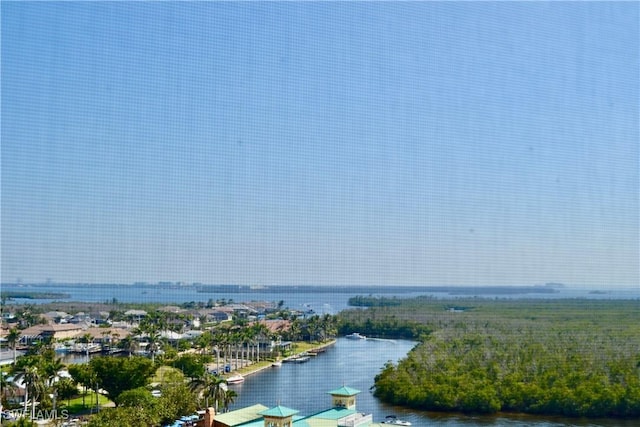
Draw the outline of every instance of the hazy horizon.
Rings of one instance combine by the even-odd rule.
[[[507,288],[511,287],[518,288],[525,288],[548,287],[562,289],[601,290],[605,289],[610,290],[640,290],[640,286],[632,285],[627,286],[615,284],[588,285],[576,284],[569,284],[552,282],[542,283],[526,283],[497,285],[493,284],[477,284],[473,285],[465,284],[456,284],[444,285],[432,284],[428,285],[418,284],[407,285],[398,283],[386,285],[378,284],[356,284],[352,283],[334,284],[326,284],[322,285],[310,283],[292,283],[288,284],[280,283],[261,284],[237,283],[211,283],[171,281],[147,282],[132,282],[128,283],[114,282],[62,282],[48,281],[38,282],[8,281],[0,283],[0,285],[23,286],[92,286],[123,286],[128,287],[143,286],[147,287],[158,286],[158,287],[175,286],[195,287],[200,286],[236,286],[256,288],[265,287],[328,287],[381,288],[391,289],[395,287],[408,288]]]
[[[3,2],[1,10],[2,75],[1,282],[113,283],[158,282],[339,285],[346,283],[402,284],[419,286],[541,284],[552,281],[589,287],[640,287],[639,210],[639,2]]]

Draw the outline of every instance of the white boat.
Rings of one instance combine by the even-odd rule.
[[[310,358],[310,356],[300,355],[298,356],[292,357],[288,359],[289,362],[298,363],[302,363],[307,362]]]
[[[92,353],[96,353],[101,351],[101,347],[99,344],[93,343],[76,343],[71,347],[70,351],[74,353],[86,353],[84,354]]]
[[[226,379],[226,383],[230,385],[235,384],[239,384],[245,381],[245,379],[242,375],[238,374],[231,376],[230,377]]]
[[[408,421],[398,419],[397,416],[393,415],[388,415],[382,423],[385,424],[394,425],[407,426],[411,426],[412,424]]]
[[[55,345],[54,343],[54,348],[55,352],[60,353],[66,353],[70,351],[70,346],[65,343],[56,343]]]
[[[366,338],[367,337],[356,332],[353,333],[345,336],[347,339],[360,340],[365,340]]]
[[[278,361],[273,362],[271,366],[274,367],[281,367],[282,365],[282,361],[278,360]]]

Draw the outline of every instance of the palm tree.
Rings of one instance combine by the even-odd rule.
[[[25,385],[25,389],[24,412],[26,413],[28,409],[28,400],[31,396],[32,406],[32,411],[31,415],[32,419],[35,418],[35,407],[36,401],[43,393],[46,387],[40,372],[37,366],[26,366],[23,371],[22,371],[16,375],[16,381],[20,381]]]
[[[251,340],[251,330],[245,327],[238,332],[238,336],[240,347],[240,363],[241,367],[245,367],[245,365],[249,356],[249,343]]]
[[[334,337],[337,333],[337,318],[329,314],[325,314],[321,320],[321,326],[323,333],[323,340],[329,337]]]
[[[89,349],[90,345],[89,344],[93,342],[93,336],[89,333],[84,333],[79,339],[80,342],[85,344],[86,356],[89,357],[89,353],[90,353]]]
[[[43,374],[44,374],[43,378],[46,382],[46,386],[52,386],[55,381],[57,377],[57,373],[66,367],[61,358],[58,358],[47,362],[43,367]]]
[[[16,396],[17,386],[12,378],[11,381],[7,375],[0,374],[0,390],[2,390],[2,394],[0,397],[0,406],[5,407],[7,406],[7,402],[8,398],[12,398]]]
[[[17,350],[17,345],[20,339],[20,333],[16,328],[12,328],[9,333],[6,337],[9,347],[13,350],[13,365],[17,364],[16,363],[17,355],[16,348]]]
[[[264,323],[256,322],[253,327],[254,333],[254,338],[256,343],[257,349],[257,354],[256,361],[260,363],[260,344],[263,339],[268,336],[270,331]]]
[[[149,314],[147,318],[143,319],[143,320],[140,324],[140,328],[144,329],[148,332],[151,330],[159,331],[160,332],[168,330],[168,314],[160,311],[156,311]]]
[[[147,350],[151,357],[152,363],[155,363],[155,353],[159,350],[160,346],[161,339],[159,330],[153,329],[149,329],[147,335],[147,341],[148,339]]]
[[[212,398],[214,402],[214,407],[217,413],[218,411],[219,403],[223,402],[226,389],[226,381],[218,375],[212,375],[207,372],[202,376],[191,381],[191,389],[204,397],[205,401],[205,408],[209,406],[209,399]]]
[[[239,332],[235,332],[230,335],[230,342],[232,343],[235,350],[235,369],[238,369],[239,361],[239,345],[242,341],[243,340]]]
[[[228,343],[227,335],[225,333],[217,332],[212,337],[213,348],[216,352],[216,364],[218,370],[220,366],[220,350],[225,348]]]
[[[315,315],[314,315],[307,320],[306,324],[306,328],[309,335],[309,342],[312,342],[317,336],[320,329],[320,320],[319,316]]]
[[[289,334],[291,341],[298,341],[299,338],[302,331],[302,326],[301,328],[300,320],[296,318],[291,322],[289,330]]]
[[[159,330],[157,326],[154,322],[144,319],[137,328],[132,331],[133,334],[141,336],[145,336],[147,339],[147,345],[146,350],[150,355],[153,363],[155,363],[155,354],[159,349],[160,339],[161,339]]]
[[[236,397],[238,396],[236,392],[234,390],[228,389],[224,392],[224,396],[222,402],[224,412],[228,411],[229,405],[235,402]]]
[[[87,389],[92,387],[96,382],[97,378],[95,373],[88,364],[73,364],[69,366],[69,372],[75,382],[83,386],[83,391],[82,395],[83,399],[83,407],[86,407],[85,398],[87,393]]]
[[[123,349],[128,352],[128,356],[131,357],[133,352],[137,349],[137,344],[134,338],[130,335],[119,341],[119,346]]]

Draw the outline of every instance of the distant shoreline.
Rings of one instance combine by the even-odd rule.
[[[11,302],[16,304],[29,303],[36,304],[73,301],[92,303],[125,303],[136,304],[155,303],[167,305],[222,300],[239,303],[245,301],[283,301],[284,306],[303,310],[312,309],[318,313],[329,313],[334,314],[348,307],[348,299],[353,296],[398,298],[402,299],[420,296],[425,298],[444,299],[472,298],[529,299],[614,299],[619,300],[640,299],[640,288],[615,288],[606,286],[585,288],[555,284],[548,284],[505,286],[496,285],[476,286],[362,286],[296,286],[274,285],[267,286],[183,284],[162,282],[157,284],[139,283],[130,285],[84,284],[28,284],[24,283],[2,284],[2,292],[39,293],[39,299],[14,298]],[[65,294],[59,298],[45,298],[54,294]]]
[[[35,292],[5,291],[0,292],[0,298],[9,300],[16,299],[69,299],[70,295],[65,293],[51,292]]]
[[[439,293],[448,293],[453,295],[486,294],[526,294],[530,293],[541,294],[558,293],[560,289],[566,288],[562,283],[549,283],[541,285],[517,285],[445,286],[373,285],[261,285],[211,284],[185,284],[166,282],[161,282],[154,284],[146,283],[124,284],[80,283],[35,283],[31,284],[3,283],[3,287],[26,289],[23,293],[30,293],[27,289],[48,287],[53,288],[71,288],[80,286],[98,288],[126,287],[135,288],[143,288],[194,289],[199,293],[268,293],[281,292],[314,293],[402,293],[412,292]]]

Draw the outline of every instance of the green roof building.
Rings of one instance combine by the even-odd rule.
[[[243,425],[249,422],[262,418],[260,413],[268,409],[265,405],[258,404],[221,414],[216,414],[212,425],[222,427],[233,427]]]
[[[343,385],[342,387],[328,392],[332,397],[332,403],[333,407],[337,408],[341,408],[354,409],[355,411],[356,405],[356,397],[360,392],[360,391]]]
[[[293,423],[293,416],[300,411],[295,410],[279,405],[270,409],[260,412],[259,415],[262,415],[264,422],[264,427],[291,427]]]
[[[222,414],[217,414],[208,418],[203,427],[363,427],[372,425],[372,414],[366,415],[356,411],[356,397],[361,391],[344,386],[328,392],[332,397],[332,403],[333,407],[309,416],[300,416],[297,410],[278,405],[270,408],[259,404]]]

